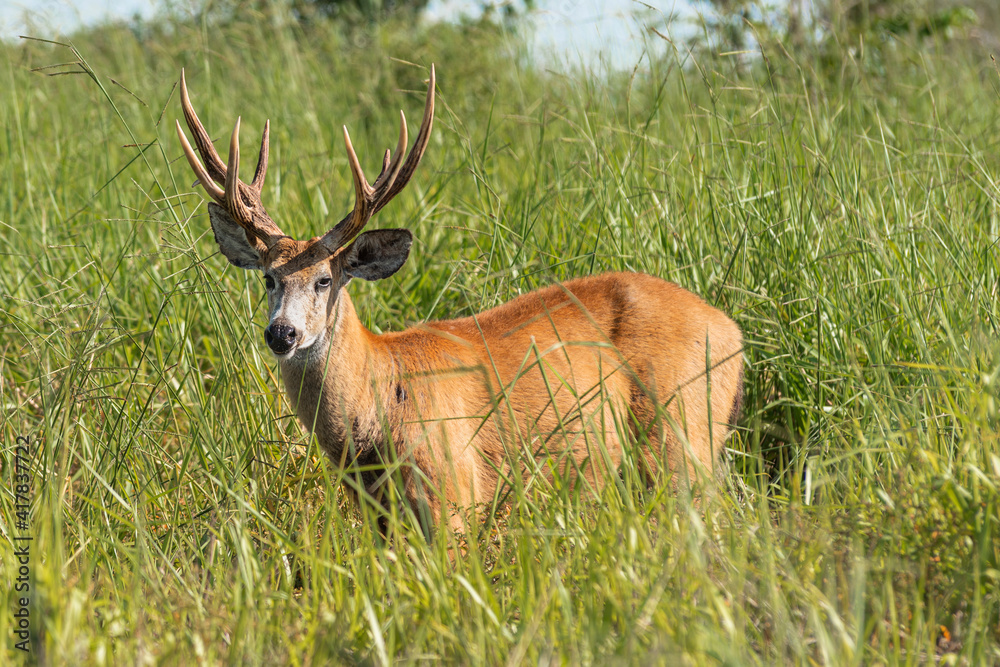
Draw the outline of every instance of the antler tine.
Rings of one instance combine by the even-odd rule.
[[[226,169],[209,136],[197,115],[191,103],[186,84],[185,70],[182,68],[180,81],[182,110],[199,152],[204,159],[208,174],[217,182],[221,183],[225,182]]]
[[[382,170],[374,185],[376,192],[376,201],[382,197],[387,189],[391,187],[397,176],[402,163],[400,162],[405,151],[408,138],[405,116],[402,110],[400,110],[400,131],[395,153],[395,157],[390,161],[391,152],[387,149]]]
[[[355,235],[365,226],[372,214],[370,210],[374,191],[365,176],[352,144],[347,127],[343,125],[344,140],[355,189],[355,206],[352,212],[339,223],[324,238],[325,242],[332,233],[338,242],[349,239]],[[335,251],[339,246],[331,248],[331,252]]]
[[[342,126],[348,159],[352,174],[353,181],[355,186],[355,194],[358,201],[355,203],[361,203],[362,200],[368,200],[373,192],[372,188],[368,183],[355,151],[353,147],[347,127]]]
[[[364,228],[368,221],[396,195],[404,188],[418,165],[427,145],[433,123],[436,82],[435,70],[432,64],[422,123],[415,142],[405,160],[401,160],[408,138],[405,117],[401,110],[400,134],[395,156],[390,159],[391,153],[387,151],[383,160],[382,170],[373,187],[366,181],[345,125],[344,130],[345,142],[355,187],[356,202],[354,210],[323,236],[321,242],[332,254]]]
[[[268,166],[269,150],[269,120],[266,120],[263,131],[257,165],[253,179],[250,185],[258,194],[261,193]]]
[[[243,201],[240,191],[242,184],[239,180],[239,134],[241,118],[238,117],[231,137],[228,166],[226,171],[225,202],[229,211],[239,223],[252,223],[252,217],[250,209]]]
[[[199,181],[205,189],[208,194],[219,203],[223,203],[225,198],[225,193],[223,189],[216,184],[209,175],[205,168],[201,163],[187,139],[179,122],[175,121],[178,135],[182,145],[183,150],[188,161]]]

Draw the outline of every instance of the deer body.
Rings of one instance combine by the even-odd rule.
[[[323,342],[312,347],[309,355],[279,362],[287,393],[302,423],[315,432],[319,444],[335,463],[372,465],[396,459],[410,503],[427,505],[434,517],[441,511],[441,500],[461,508],[493,501],[500,480],[516,468],[523,474],[533,469],[583,472],[587,483],[597,490],[622,462],[622,432],[635,438],[654,420],[657,395],[676,425],[686,425],[686,440],[667,425],[646,434],[651,444],[663,442],[667,451],[646,451],[643,463],[651,474],[666,460],[673,469],[686,465],[690,473],[711,468],[721,452],[739,401],[742,363],[740,331],[730,319],[693,294],[673,284],[644,274],[614,273],[571,281],[539,290],[472,317],[423,324],[399,333],[372,334],[359,322],[347,291],[340,294]],[[712,357],[711,419],[717,424],[710,435],[705,343]],[[381,475],[372,470],[362,477],[369,492],[375,493]],[[415,466],[435,489],[430,493],[411,472]],[[639,421],[628,421],[628,409]]]
[[[652,478],[665,464],[673,476],[695,474],[714,467],[738,411],[742,389],[742,343],[739,329],[726,315],[677,285],[640,273],[614,273],[579,279],[524,294],[505,304],[470,317],[422,324],[400,332],[375,335],[361,325],[345,286],[353,278],[376,280],[390,276],[406,262],[412,237],[407,230],[358,231],[407,183],[425,149],[433,117],[434,68],[418,140],[404,162],[399,161],[407,142],[404,119],[395,158],[386,152],[381,175],[369,186],[344,130],[358,200],[354,211],[324,236],[300,242],[283,235],[263,210],[259,197],[267,165],[267,125],[254,180],[249,186],[239,180],[238,121],[231,140],[229,166],[223,164],[190,105],[182,72],[182,106],[205,165],[201,164],[177,124],[188,161],[215,202],[208,205],[212,226],[222,253],[236,266],[264,271],[271,317],[264,338],[278,360],[287,394],[298,416],[335,464],[360,467],[363,488],[376,496],[389,474],[398,472],[410,507],[437,520],[449,506],[462,510],[493,501],[500,485],[511,483],[511,475],[568,475],[596,490],[617,470],[630,443],[647,443],[639,453],[642,468]],[[451,526],[461,529],[460,513],[451,512]]]

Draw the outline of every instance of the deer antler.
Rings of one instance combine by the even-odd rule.
[[[432,64],[422,123],[414,144],[405,160],[400,160],[408,142],[405,115],[400,111],[401,124],[395,157],[386,149],[381,172],[373,184],[368,184],[351,142],[346,126],[344,128],[344,137],[355,188],[356,203],[353,211],[321,238],[320,242],[332,253],[336,252],[362,230],[370,219],[400,192],[404,189],[418,165],[426,148],[433,123],[435,87],[436,83],[434,66]]]
[[[228,168],[222,161],[191,104],[186,86],[185,75],[182,68],[181,77],[181,103],[185,119],[204,162],[204,167],[188,141],[179,122],[176,123],[178,135],[188,161],[203,187],[216,203],[227,211],[244,230],[250,243],[265,251],[284,235],[266,212],[261,201],[261,193],[268,165],[269,138],[269,121],[265,122],[257,166],[251,184],[247,185],[239,179],[239,137],[240,121],[238,117],[231,137]]]

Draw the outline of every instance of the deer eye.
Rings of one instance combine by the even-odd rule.
[[[329,288],[332,282],[331,278],[327,276],[319,279],[315,284],[315,287],[317,291]]]
[[[275,286],[275,282],[273,278],[269,275],[265,275],[265,286],[268,291],[273,290]]]

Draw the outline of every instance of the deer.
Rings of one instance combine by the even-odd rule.
[[[475,515],[519,480],[560,475],[597,492],[616,474],[627,455],[637,462],[649,486],[658,479],[691,480],[715,469],[739,414],[743,390],[743,348],[741,330],[725,313],[678,285],[644,273],[617,272],[578,278],[525,293],[504,304],[471,316],[418,324],[402,331],[374,334],[361,324],[347,288],[353,279],[382,281],[402,269],[414,238],[408,229],[364,230],[369,221],[408,185],[427,147],[433,125],[436,81],[432,64],[420,129],[404,160],[409,134],[402,110],[396,151],[386,150],[378,177],[368,182],[344,125],[343,135],[354,188],[355,208],[324,234],[301,242],[284,234],[264,208],[262,198],[269,153],[269,120],[264,125],[256,169],[249,184],[240,179],[239,117],[230,137],[228,163],[224,163],[191,104],[183,69],[179,80],[182,112],[197,149],[196,155],[178,119],[176,128],[185,157],[211,201],[207,205],[211,228],[221,254],[237,268],[264,273],[269,319],[263,337],[280,370],[287,396],[298,418],[343,476],[351,494],[372,498],[386,517],[386,484],[395,479],[398,503],[422,520],[463,533],[470,511]]]

